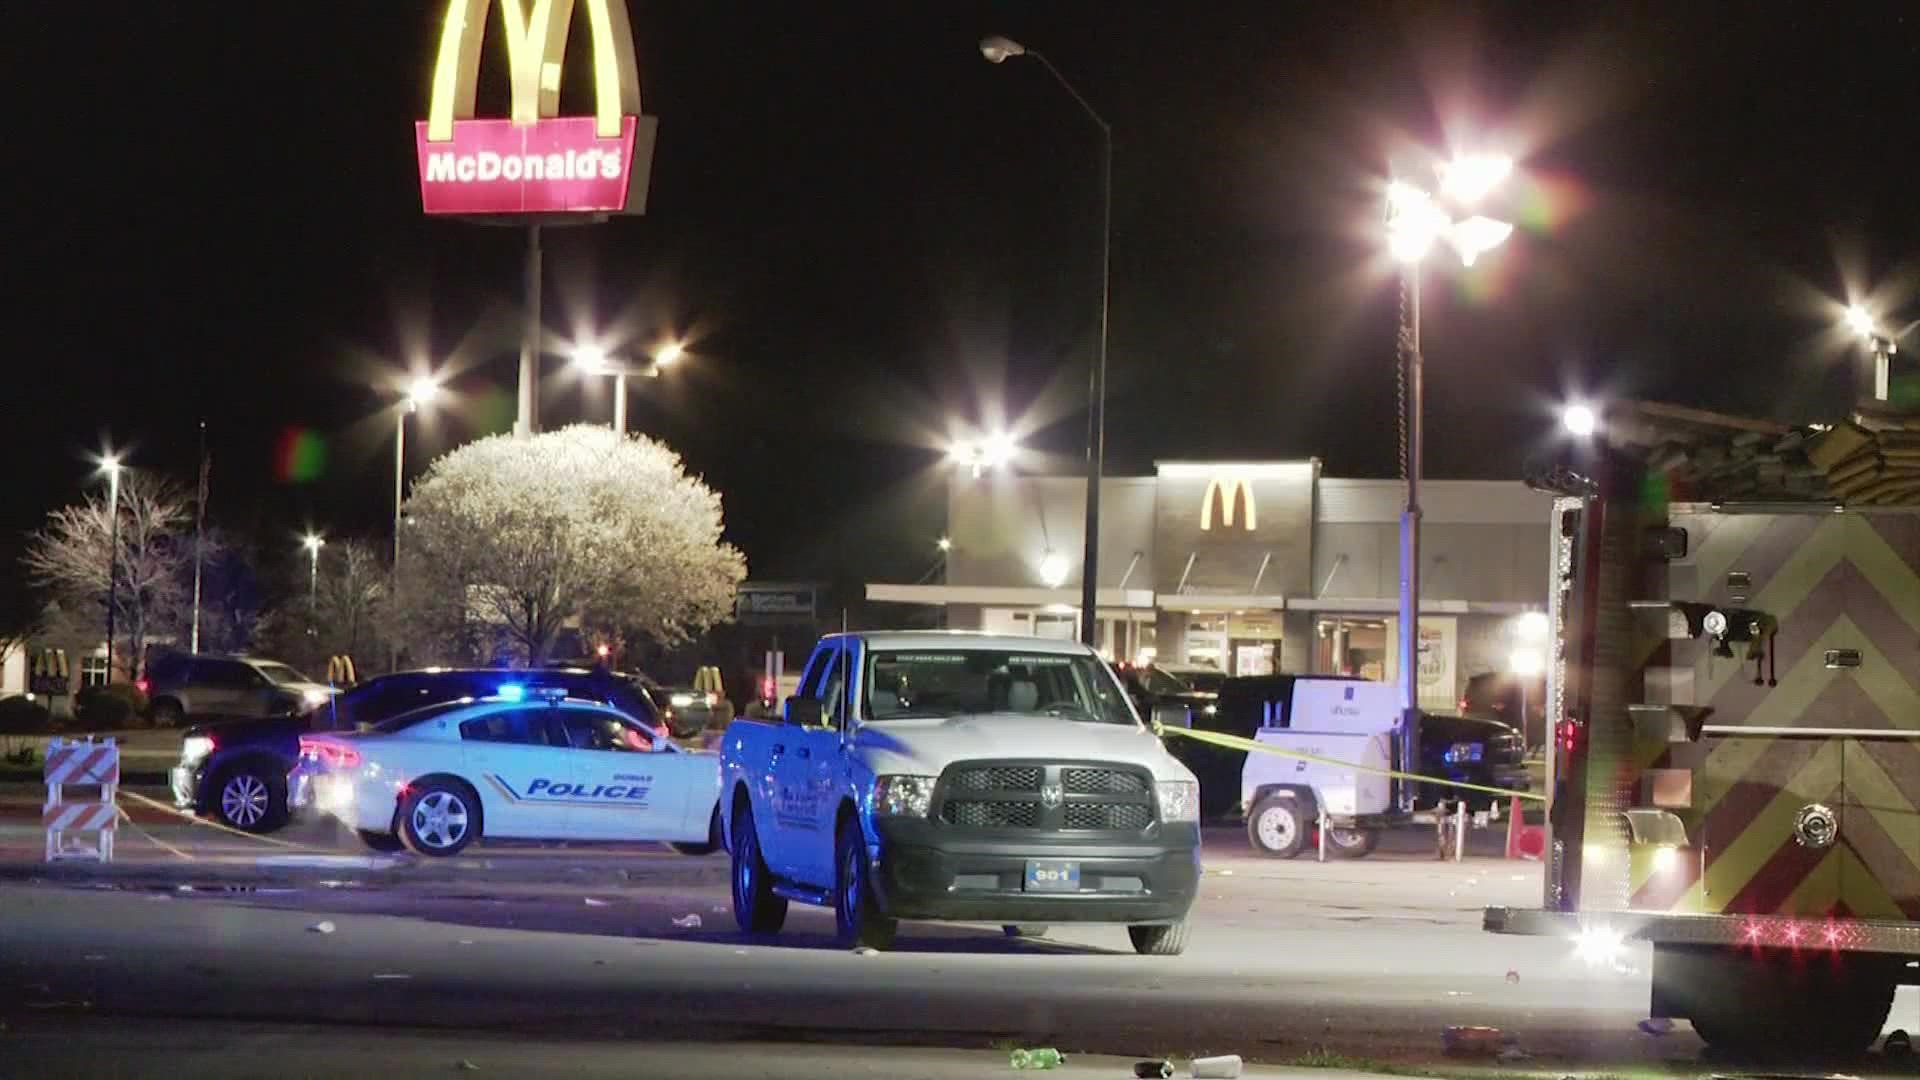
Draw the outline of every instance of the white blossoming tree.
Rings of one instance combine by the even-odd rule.
[[[543,663],[566,625],[609,638],[641,633],[665,644],[678,643],[731,615],[736,588],[746,573],[744,555],[722,541],[721,497],[685,471],[677,454],[645,436],[618,437],[608,429],[580,425],[522,440],[503,435],[485,438],[451,452],[430,466],[406,502],[399,571],[398,628],[412,653],[471,654],[482,637],[504,636],[525,661]]]

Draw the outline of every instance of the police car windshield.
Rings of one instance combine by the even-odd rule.
[[[457,700],[442,702],[405,712],[373,725],[373,730],[383,733],[392,734],[455,710],[467,707],[475,703],[474,698],[463,698]]]
[[[1015,714],[1130,725],[1136,723],[1123,691],[1104,664],[1093,656],[997,650],[908,650],[876,652],[870,657],[864,717],[875,721],[990,713]]]

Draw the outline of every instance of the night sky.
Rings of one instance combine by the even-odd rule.
[[[725,497],[729,533],[759,578],[914,579],[941,528],[939,445],[949,433],[1005,417],[1042,452],[1033,467],[1075,469],[1097,297],[1097,141],[1092,125],[1034,62],[984,63],[975,42],[998,31],[1045,52],[1112,123],[1116,148],[1109,471],[1145,471],[1156,458],[1321,456],[1332,475],[1393,475],[1393,284],[1377,257],[1378,190],[1389,168],[1427,180],[1417,147],[1497,145],[1524,165],[1499,212],[1522,224],[1513,241],[1471,274],[1436,260],[1427,291],[1430,476],[1513,476],[1567,390],[1620,393],[1804,420],[1831,416],[1848,395],[1847,349],[1822,301],[1853,286],[1920,317],[1916,107],[1920,30],[1912,4],[772,3],[631,0],[645,108],[660,124],[647,216],[547,232],[547,324],[554,348],[593,335],[638,345],[677,330],[693,336],[687,365],[634,394],[633,426],[665,439]],[[1,551],[86,482],[87,456],[110,438],[138,464],[192,478],[196,422],[206,419],[214,461],[212,516],[273,548],[305,527],[384,536],[391,497],[392,385],[404,369],[449,366],[457,399],[410,434],[409,468],[511,418],[522,233],[422,217],[412,143],[442,5],[410,0],[70,4],[10,4],[0,63],[12,88],[4,208],[10,304]],[[608,419],[608,397],[548,358],[543,423]],[[577,18],[566,111],[587,113],[584,11]],[[483,115],[504,112],[504,63],[496,30],[483,73]],[[278,448],[293,430],[327,449],[290,479]]]

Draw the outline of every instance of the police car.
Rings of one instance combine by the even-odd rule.
[[[407,849],[423,855],[450,857],[480,839],[634,842],[665,841],[686,854],[707,854],[719,846],[717,754],[684,750],[635,719],[599,703],[566,697],[565,689],[526,691],[504,685],[497,696],[440,703],[399,715],[363,732],[302,735],[301,758],[290,779],[291,803],[339,818],[376,851]]]

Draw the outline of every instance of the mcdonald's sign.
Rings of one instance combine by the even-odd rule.
[[[1255,499],[1250,485],[1244,477],[1214,478],[1208,481],[1203,498],[1200,521],[1201,531],[1212,530],[1216,503],[1219,507],[1219,518],[1223,528],[1233,528],[1236,518],[1236,505],[1240,508],[1239,517],[1246,531],[1253,532],[1257,528]]]
[[[641,114],[636,54],[625,0],[577,0],[588,9],[596,104],[593,117],[558,116],[562,66],[576,0],[499,0],[509,66],[511,114],[508,118],[474,118],[481,44],[493,0],[448,0],[433,73],[427,119],[415,125],[422,207],[427,214],[641,213],[644,209],[655,128],[655,119]]]

